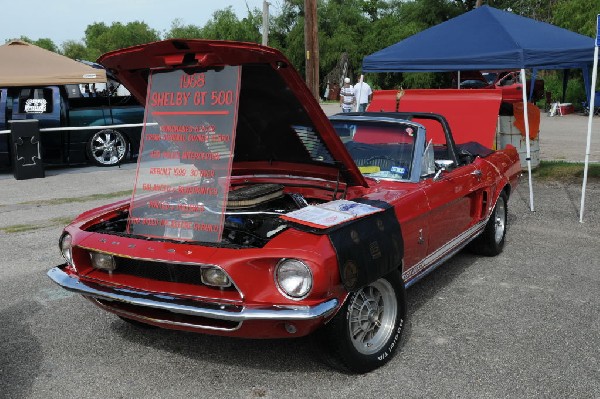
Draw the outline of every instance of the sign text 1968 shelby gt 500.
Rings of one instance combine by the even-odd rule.
[[[260,338],[302,337],[319,329],[333,357],[354,372],[367,372],[389,361],[398,346],[406,313],[405,289],[467,245],[484,255],[497,255],[505,242],[508,199],[520,173],[520,162],[514,148],[494,152],[476,143],[455,143],[443,116],[425,113],[341,113],[328,120],[296,71],[278,51],[255,44],[196,40],[169,40],[110,52],[99,61],[116,75],[146,107],[145,127],[132,199],[85,212],[65,228],[59,243],[66,263],[48,271],[50,278],[66,289],[81,294],[100,307],[132,323],[235,337]],[[432,122],[442,127],[435,134],[423,128]]]

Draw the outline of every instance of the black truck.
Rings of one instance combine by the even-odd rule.
[[[66,165],[90,163],[102,166],[112,166],[136,157],[138,153],[145,108],[131,96],[118,96],[111,93],[104,93],[84,94],[78,85],[61,85],[63,86],[21,87],[12,87],[0,88],[0,168],[10,168],[12,163],[12,154],[14,147],[9,132],[11,121],[35,119],[39,121],[41,152],[41,159],[45,165]],[[86,129],[95,126],[105,126],[104,128]]]

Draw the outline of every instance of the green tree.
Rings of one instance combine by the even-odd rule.
[[[11,38],[6,40],[6,43],[16,40],[21,41],[28,43],[29,43],[33,44],[34,42],[35,41],[26,36],[23,35],[17,38]]]
[[[248,10],[247,17],[238,19],[232,7],[230,6],[224,9],[214,12],[211,20],[207,22],[200,32],[202,38],[210,39],[243,41],[260,43],[262,39],[259,29],[262,24],[262,14],[257,8],[252,11]]]
[[[176,19],[172,21],[170,30],[165,33],[165,39],[171,39],[176,38],[187,39],[202,38],[202,28],[195,25],[184,25],[182,19]]]
[[[383,0],[361,0],[361,7],[362,11],[366,14],[370,21],[374,21],[378,19],[380,8],[384,8],[387,7],[387,3]]]
[[[60,53],[60,52],[57,45],[49,38],[41,38],[37,40],[32,43],[39,47],[40,47],[45,49],[56,53]]]
[[[549,8],[549,4],[556,2],[558,0],[482,0],[480,5],[487,5],[496,8],[513,12],[520,15],[527,16],[532,18],[538,12],[545,12]],[[477,0],[455,0],[451,2],[464,12],[474,9],[477,3]]]
[[[372,3],[361,0],[320,0],[317,6],[319,39],[320,69],[319,73],[322,78],[333,69],[339,61],[343,52],[349,55],[350,72],[359,70],[364,51],[361,47],[363,42],[362,38],[369,28],[369,17],[378,18]],[[269,45],[281,50],[300,73],[304,75],[305,67],[304,18],[304,0],[286,0],[281,7],[281,13],[271,19],[269,39]],[[348,73],[353,79],[356,73]],[[326,82],[321,81],[322,89]],[[371,13],[366,14],[365,9]]]
[[[94,59],[88,56],[88,49],[83,43],[72,40],[68,40],[62,44],[62,54],[72,59],[91,60],[89,59]]]
[[[362,8],[363,0],[330,0],[323,3],[318,10],[319,26],[320,64],[320,69],[326,71],[330,70],[337,64],[341,53],[348,53],[351,70],[355,72],[353,78],[360,72],[360,67],[365,51],[363,44],[364,42],[363,38],[371,28],[369,18]]]
[[[471,10],[475,7],[477,0],[318,0],[318,16],[320,59],[320,76],[324,77],[336,67],[343,53],[348,53],[351,77],[355,80],[360,72],[362,61],[364,57],[428,28]],[[600,4],[589,5],[589,0],[482,0],[484,4],[538,20],[547,21],[571,30],[591,36],[595,33],[595,15],[600,12]],[[108,26],[103,23],[93,23],[86,28],[84,42],[68,41],[61,46],[64,54],[72,58],[93,60],[107,51],[158,40],[161,35],[144,22],[137,21],[125,24],[116,22]],[[197,38],[261,42],[262,14],[258,9],[248,9],[245,17],[239,19],[230,6],[213,13],[212,18],[204,26],[186,25],[179,18],[173,21],[169,30],[163,33],[165,38]],[[271,11],[269,33],[269,45],[282,51],[300,72],[304,74],[305,64],[304,31],[304,0],[281,0]],[[367,75],[367,81],[377,88],[404,87],[442,87],[446,79],[444,74],[380,73]],[[49,39],[32,40],[26,37],[20,38],[53,51],[59,51]]]
[[[414,22],[423,29],[439,24],[470,10],[465,5],[461,6],[462,1],[434,0],[418,0],[409,2],[400,5],[402,23]]]
[[[296,38],[301,31],[303,37],[304,28],[303,9],[303,0],[286,0],[280,5],[280,14],[270,16],[269,31],[269,45],[283,51],[291,60],[292,56],[287,50],[289,43],[297,40]],[[304,52],[302,49],[302,60]],[[293,64],[297,67],[299,64]],[[292,39],[289,38],[291,34]]]
[[[512,12],[522,16],[545,22],[550,22],[552,18],[552,7],[558,0],[526,0],[528,1],[520,0],[488,0],[483,2],[493,7]]]
[[[409,2],[399,1],[387,1],[387,7],[380,8],[380,15],[370,26],[363,39],[363,53],[361,58],[394,44],[432,26],[439,24],[464,12],[465,2],[440,0],[418,0]],[[405,88],[425,88],[442,87],[446,85],[446,76],[442,74],[424,73],[379,73],[367,75],[367,79],[375,88],[395,88],[401,86]]]
[[[588,36],[595,37],[596,31],[596,17],[600,12],[600,2],[596,1],[582,0],[559,0],[552,8],[552,23],[563,28]]]
[[[160,40],[160,35],[156,30],[149,28],[145,22],[135,21],[124,24],[117,22],[113,22],[110,27],[103,23],[95,23],[88,26],[85,32],[85,44],[88,50],[88,57],[92,60],[94,60],[104,53],[114,50],[155,41]]]

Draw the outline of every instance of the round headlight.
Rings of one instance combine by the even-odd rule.
[[[312,287],[312,274],[309,267],[302,261],[294,259],[285,259],[280,261],[275,270],[275,279],[279,289],[284,295],[293,299],[301,299],[307,296]]]
[[[64,233],[61,237],[59,241],[59,245],[61,253],[63,257],[67,262],[67,263],[72,264],[72,238],[70,234],[68,233]]]

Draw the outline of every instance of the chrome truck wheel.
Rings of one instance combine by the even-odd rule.
[[[94,133],[90,139],[87,146],[89,160],[100,166],[111,166],[119,164],[125,157],[128,151],[128,143],[124,135],[117,131],[110,129],[106,129]]]

